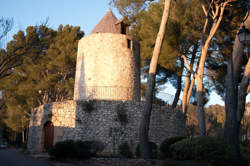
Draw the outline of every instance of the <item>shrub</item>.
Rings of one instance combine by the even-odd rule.
[[[194,161],[177,161],[170,159],[166,159],[166,161],[165,159],[161,165],[162,166],[212,166],[208,164],[207,164]]]
[[[96,156],[96,155],[104,150],[104,146],[102,142],[96,141],[85,141],[84,143],[88,145],[90,149],[91,156]]]
[[[250,149],[246,147],[241,146],[240,148],[243,161],[242,159],[242,165],[246,165],[250,166]]]
[[[90,101],[86,101],[80,102],[80,107],[81,105],[82,110],[88,113],[91,113],[94,109],[94,101],[92,100],[88,100]]]
[[[151,158],[155,159],[156,158],[158,157],[158,152],[157,145],[153,142],[149,142],[150,154]],[[136,148],[136,155],[139,159],[140,155],[140,145],[138,144]]]
[[[87,140],[86,142],[80,141],[76,141],[73,145],[76,155],[77,158],[90,158],[92,154],[91,153],[91,146],[88,142]]]
[[[160,146],[160,150],[162,155],[162,157],[171,157],[171,154],[169,150],[170,145],[171,145],[185,138],[186,137],[174,137],[170,138],[167,138],[162,142]]]
[[[231,145],[227,144],[222,140],[212,137],[202,137],[198,138],[192,138],[184,139],[171,145],[170,148],[171,155],[172,155],[174,159],[179,160],[194,160],[212,164],[214,166],[228,166],[235,165],[236,157],[234,149]]]
[[[123,156],[128,158],[132,158],[133,157],[133,153],[131,149],[128,144],[129,143],[124,143],[122,144],[118,147],[119,151],[119,153]]]
[[[85,158],[83,159],[89,158],[91,157],[90,146],[87,142],[77,141],[70,140],[66,140],[66,141],[59,142],[54,145],[49,151],[49,155],[57,159],[72,158]]]

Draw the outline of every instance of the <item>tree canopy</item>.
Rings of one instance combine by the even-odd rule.
[[[60,25],[56,31],[44,25],[39,26],[31,26],[27,27],[25,32],[21,31],[14,35],[12,40],[8,43],[6,50],[1,50],[1,57],[15,57],[19,65],[13,66],[9,69],[9,75],[0,79],[0,88],[3,92],[3,99],[5,106],[7,118],[5,123],[12,129],[17,131],[20,127],[16,124],[24,124],[21,127],[26,127],[29,119],[30,110],[39,105],[51,102],[61,101],[73,98],[73,93],[75,70],[77,50],[78,40],[82,38],[84,34],[80,29],[80,27],[75,27],[68,25],[64,26]]]

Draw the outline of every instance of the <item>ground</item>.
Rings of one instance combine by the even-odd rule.
[[[26,154],[23,150],[15,149],[0,149],[0,166],[81,166],[108,166],[112,165],[117,166],[125,166],[129,165],[136,166],[153,166],[151,165],[157,166],[161,165],[170,166],[176,165],[181,166],[208,166],[210,165],[198,163],[193,161],[182,161],[180,162],[169,159],[165,160],[166,161],[160,160],[153,160],[149,161],[141,159],[137,159],[115,158],[94,158],[90,160],[84,162],[79,160],[69,160],[61,161],[59,162],[54,160],[50,160],[48,154],[44,153],[35,154],[29,155],[31,154]]]
[[[0,165],[3,166],[51,166],[51,163],[47,162],[49,161],[44,161],[33,158],[31,156],[23,154],[22,151],[15,149],[0,149]]]

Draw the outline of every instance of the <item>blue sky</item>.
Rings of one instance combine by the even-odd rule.
[[[45,21],[48,16],[49,19],[48,26],[56,30],[60,24],[65,25],[67,24],[75,26],[80,26],[85,33],[85,35],[89,34],[95,26],[101,19],[110,8],[109,3],[110,0],[62,0],[2,0],[0,7],[0,17],[9,18],[14,18],[14,27],[5,40],[11,40],[13,34],[14,34],[19,30],[25,30],[27,26],[32,25],[38,25]],[[224,104],[220,97],[213,92],[210,98],[208,105],[213,104]],[[167,93],[174,94],[176,90],[169,85],[167,85],[168,89],[166,91]],[[118,12],[114,9],[112,9],[116,16],[120,18]],[[250,102],[250,95],[248,95],[247,101]]]
[[[13,31],[15,32],[18,30],[25,30],[26,27],[30,25],[35,25],[39,24],[45,20],[49,16],[49,26],[55,29],[61,24],[65,25],[68,24],[76,26],[80,26],[83,31],[87,34],[91,31],[98,22],[110,8],[109,3],[110,0],[90,0],[92,1],[86,0],[2,0],[0,8],[0,16],[7,18],[13,17],[15,22]],[[119,16],[115,10],[114,9],[114,13]]]

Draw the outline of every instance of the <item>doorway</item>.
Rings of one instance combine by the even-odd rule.
[[[54,126],[52,122],[50,121],[49,121],[45,123],[44,128],[44,146],[45,150],[46,150],[50,149],[53,145],[54,137]]]

